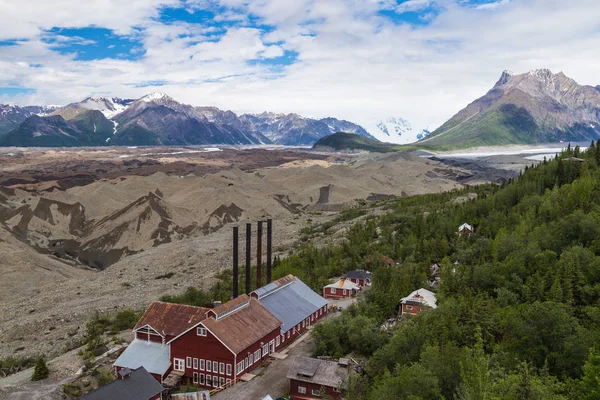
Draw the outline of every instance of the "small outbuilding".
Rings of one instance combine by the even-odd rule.
[[[287,377],[290,381],[290,400],[318,400],[328,396],[334,400],[342,400],[342,392],[346,387],[349,375],[349,367],[347,362],[343,362],[343,358],[338,362],[318,359],[302,356],[298,356],[293,362],[288,371]]]
[[[359,285],[350,281],[349,279],[343,278],[334,283],[327,285],[323,288],[323,297],[327,299],[335,299],[352,297],[356,295],[361,289]]]
[[[401,299],[401,315],[406,317],[407,316],[414,316],[427,309],[437,308],[437,301],[435,293],[423,288],[414,291],[406,297]]]
[[[473,231],[474,230],[473,226],[472,226],[467,223],[463,223],[458,229],[458,234],[461,235],[470,235]]]
[[[108,399],[113,400],[158,400],[162,399],[163,386],[142,366],[134,370],[122,369],[119,371],[117,379],[81,397],[80,400],[104,400]]]

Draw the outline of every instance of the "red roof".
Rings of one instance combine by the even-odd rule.
[[[273,331],[281,328],[282,323],[255,299],[245,294],[210,311],[215,311],[218,316],[217,318],[208,318],[202,321],[202,324],[225,344],[230,350],[237,354],[259,341]]]
[[[206,317],[207,308],[162,302],[153,302],[148,308],[142,317],[135,326],[134,331],[144,326],[148,325],[159,333],[164,336],[177,336],[194,326]]]

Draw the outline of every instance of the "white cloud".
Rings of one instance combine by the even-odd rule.
[[[0,87],[18,84],[38,91],[9,100],[24,103],[54,104],[78,100],[92,94],[109,94],[122,97],[135,97],[158,90],[190,104],[213,105],[238,112],[260,112],[266,110],[298,113],[317,117],[334,116],[366,124],[389,116],[405,117],[417,128],[437,126],[490,88],[506,68],[519,72],[544,67],[563,72],[584,84],[600,84],[597,50],[600,46],[597,17],[600,13],[600,3],[595,0],[545,0],[499,1],[482,10],[457,0],[437,0],[434,5],[439,12],[429,25],[414,27],[407,24],[396,24],[376,13],[381,9],[394,10],[396,1],[360,0],[255,0],[219,0],[185,1],[187,8],[226,6],[230,9],[222,18],[241,21],[215,36],[216,27],[180,22],[167,24],[157,21],[158,9],[170,1],[137,0],[121,6],[124,11],[103,11],[111,2],[94,2],[94,6],[57,0],[50,9],[39,1],[40,13],[33,4],[19,11],[4,2],[0,3],[0,38],[25,37],[31,39],[16,46],[2,47],[0,55]],[[41,40],[41,30],[57,26],[86,26],[90,24],[106,27],[118,33],[136,32],[147,53],[137,61],[118,60],[74,61],[73,55],[59,54]],[[286,50],[298,53],[298,61],[275,74],[268,65],[247,61],[282,56]],[[267,32],[248,23],[251,19],[273,27]],[[411,7],[430,2],[411,0]],[[153,82],[165,83],[160,87],[145,86]],[[29,64],[44,64],[34,68]]]
[[[431,2],[428,0],[408,0],[403,2],[396,7],[396,11],[399,13],[411,12],[423,10],[431,5]]]

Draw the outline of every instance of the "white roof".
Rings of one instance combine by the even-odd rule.
[[[169,346],[154,342],[135,339],[118,358],[113,365],[120,367],[126,367],[132,369],[136,369],[142,366],[150,373],[163,376],[170,366],[169,350]]]
[[[402,305],[409,301],[414,302],[418,302],[423,304],[432,308],[437,308],[437,301],[435,293],[423,288],[414,291],[406,297],[401,299]]]
[[[469,229],[467,230],[473,231],[473,227],[470,225],[466,223],[463,223],[459,228],[459,229],[457,230],[462,231],[465,229]]]
[[[352,282],[348,279],[341,279],[336,282],[325,286],[325,288],[345,289],[348,290],[360,290],[360,286]]]

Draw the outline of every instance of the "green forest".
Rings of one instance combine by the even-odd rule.
[[[318,354],[339,357],[350,354],[365,361],[364,373],[350,379],[347,400],[394,399],[600,399],[600,148],[593,142],[588,151],[568,148],[555,159],[529,167],[518,177],[502,187],[489,184],[445,193],[402,198],[384,203],[387,214],[377,217],[366,215],[351,228],[341,243],[328,245],[327,230],[317,226],[304,230],[306,244],[289,256],[275,262],[274,278],[293,273],[319,292],[330,278],[360,267],[373,271],[373,282],[364,299],[337,318],[317,325],[313,331]],[[431,262],[441,263],[441,281],[436,291],[438,307],[396,324],[390,329],[380,328],[388,318],[397,316],[400,299],[416,289],[428,288]],[[211,298],[228,296],[232,276],[224,271],[220,283],[207,293],[191,289],[181,297],[169,297],[164,300],[201,304]],[[464,221],[475,227],[471,236],[457,236],[457,229]],[[475,192],[478,198],[461,203],[452,200]],[[356,217],[365,213],[355,210],[340,215],[339,219]],[[380,261],[385,257],[398,261],[398,266],[387,266]]]

